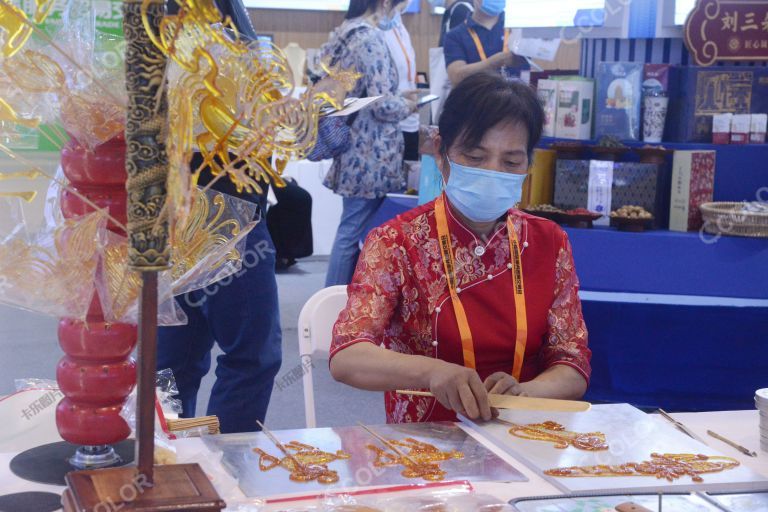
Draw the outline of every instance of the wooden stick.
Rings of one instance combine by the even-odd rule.
[[[305,473],[309,471],[307,466],[299,461],[294,455],[290,453],[284,445],[265,427],[261,421],[257,420],[257,425],[261,428],[263,433],[269,438],[282,453],[294,463],[296,467],[300,468]]]
[[[488,396],[491,407],[502,409],[511,409],[566,412],[584,412],[590,410],[591,406],[589,402],[569,400],[495,394],[489,394]],[[425,397],[435,397],[431,392],[407,390],[397,390],[396,393],[400,394]]]
[[[719,440],[738,450],[739,451],[744,454],[751,457],[757,457],[757,452],[751,451],[747,448],[716,433],[710,430],[707,430],[707,434],[714,438]]]
[[[137,381],[137,404],[138,411],[136,423],[136,458],[139,474],[144,475],[151,486],[154,482],[154,431],[155,409],[155,386],[157,367],[157,346],[158,276],[157,272],[143,272],[142,277],[142,284],[139,308],[139,331]]]
[[[413,458],[406,454],[389,441],[375,432],[370,428],[358,421],[358,425],[361,427],[373,437],[390,449],[396,453],[400,457],[408,461],[412,466],[417,466],[419,463],[413,459]]]
[[[210,435],[214,435],[220,433],[220,425],[218,417],[214,416],[208,416],[204,417],[172,419],[167,420],[167,424],[170,431],[176,432],[190,430],[197,428],[204,427]]]

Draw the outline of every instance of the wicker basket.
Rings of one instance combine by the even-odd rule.
[[[761,203],[733,202],[711,202],[700,205],[704,221],[704,231],[709,234],[768,238],[768,205]]]

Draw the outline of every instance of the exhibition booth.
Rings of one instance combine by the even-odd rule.
[[[573,255],[573,301],[558,318],[562,290],[546,303],[541,353],[557,341],[563,321],[575,322],[557,365],[577,369],[589,384],[584,396],[530,396],[519,388],[529,329],[520,248],[530,251],[527,230],[519,241],[510,209],[501,272],[479,271],[474,282],[460,282],[454,266],[473,266],[452,253],[442,177],[452,165],[432,144],[447,92],[445,59],[436,42],[455,2],[411,0],[398,16],[412,41],[415,64],[405,57],[418,89],[418,156],[404,161],[403,189],[386,195],[355,243],[389,238],[413,209],[435,201],[436,242],[414,247],[435,257],[404,278],[405,248],[379,246],[357,271],[381,264],[393,273],[362,277],[352,285],[316,289],[288,324],[279,320],[272,245],[276,229],[299,230],[266,225],[287,183],[311,196],[311,263],[327,261],[348,202],[328,188],[328,177],[340,160],[315,158],[332,134],[353,130],[358,115],[381,98],[350,98],[363,73],[323,56],[323,46],[350,6],[347,0],[244,0],[254,37],[244,37],[237,2],[74,0],[58,3],[40,0],[0,5],[0,283],[0,305],[55,318],[57,342],[38,350],[62,352],[53,381],[34,375],[0,391],[0,512],[205,511],[261,512],[508,511],[513,512],[768,511],[768,162],[768,2],[761,0],[506,0],[503,47],[528,63],[515,71],[502,65],[502,77],[531,86],[543,111],[543,136],[534,149],[517,209],[522,218],[566,235],[553,272],[560,280]],[[515,314],[509,389],[497,394],[493,383],[480,391],[491,414],[485,422],[438,386],[358,385],[387,399],[389,424],[373,425],[363,416],[348,425],[315,424],[315,397],[329,382],[329,357],[360,341],[406,354],[445,358],[438,332],[440,310],[453,308],[464,366],[476,370],[473,342],[460,292],[511,275],[509,307]],[[173,355],[190,360],[203,349],[196,371],[207,374],[217,342],[216,375],[238,374],[225,388],[229,418],[185,416],[187,375],[175,375],[161,364]],[[262,415],[246,432],[229,426],[273,387],[301,386],[303,403],[274,392],[269,408],[291,408],[297,421],[289,429],[271,428]],[[228,351],[266,325],[278,344],[247,358],[255,367],[274,355],[274,371],[246,389],[249,365],[227,359]],[[245,274],[268,270],[268,276],[241,287],[241,295],[226,303],[212,299]],[[402,282],[428,280],[435,271],[441,291],[426,301]],[[342,337],[357,314],[373,318],[355,340]],[[578,367],[578,340],[588,338],[590,375]],[[413,329],[428,302],[429,339]],[[298,345],[298,359],[281,358],[280,330],[285,344]],[[448,402],[455,421],[427,421]],[[339,417],[354,417],[356,403],[343,397]],[[163,353],[167,329],[188,326]],[[1,335],[25,337],[23,330],[0,325]],[[298,271],[277,284],[302,287]],[[405,320],[385,323],[382,310]],[[371,149],[348,144],[344,153]],[[220,339],[235,330],[230,347]],[[492,239],[473,254],[483,257]]]

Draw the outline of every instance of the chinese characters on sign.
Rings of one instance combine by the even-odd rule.
[[[51,390],[21,410],[22,417],[27,420],[31,420],[46,409],[57,404],[60,399],[65,398],[62,392],[58,390]]]
[[[699,0],[687,19],[684,30],[686,45],[698,65],[707,66],[719,61],[749,61],[768,60],[768,0]]]

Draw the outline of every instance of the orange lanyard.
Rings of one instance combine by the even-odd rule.
[[[459,296],[459,289],[455,271],[455,266],[444,198],[441,194],[435,201],[435,212],[439,242],[445,273],[462,343],[462,349],[465,367],[476,369],[476,363],[473,339],[465,310]],[[516,320],[517,326],[515,346],[515,352],[512,375],[515,379],[520,380],[527,341],[528,334],[525,295],[520,246],[511,216],[508,216],[507,222],[514,289]]]
[[[484,47],[476,32],[473,28],[468,27],[468,31],[474,42],[482,62],[487,60],[487,55],[484,49]],[[509,51],[509,41],[510,31],[505,29],[503,47],[503,51],[505,52]]]
[[[398,33],[398,29],[396,26],[393,31],[405,58],[407,64],[408,76],[409,83],[414,83],[415,81],[413,66],[407,50]]]

